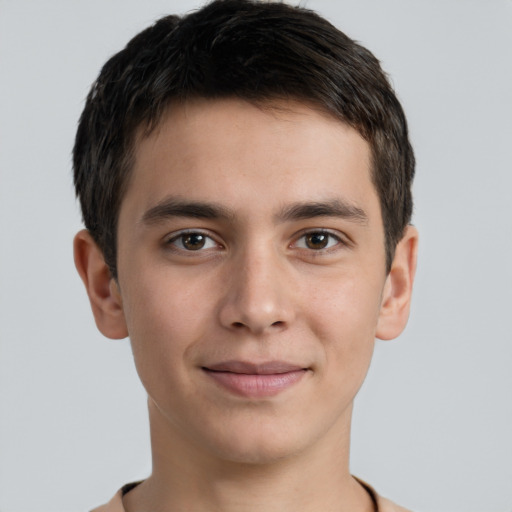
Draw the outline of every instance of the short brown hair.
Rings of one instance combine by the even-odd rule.
[[[197,97],[214,99],[232,97],[260,103],[270,100],[293,99],[305,102],[333,116],[356,129],[370,144],[372,155],[372,179],[380,200],[386,242],[386,264],[389,271],[396,246],[411,218],[413,203],[411,189],[415,162],[403,110],[377,59],[368,51],[311,10],[286,4],[251,0],[215,0],[199,10],[182,17],[172,15],[163,18],[133,38],[123,50],[113,56],[103,67],[89,94],[79,122],[73,154],[75,191],[80,201],[85,225],[101,249],[112,274],[116,278],[116,238],[118,214],[132,165],[135,132],[143,126],[148,134],[156,126],[169,103]]]

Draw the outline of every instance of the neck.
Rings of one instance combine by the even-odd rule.
[[[369,495],[349,473],[350,410],[344,425],[337,425],[312,447],[286,457],[254,462],[231,460],[201,449],[184,435],[175,429],[150,400],[149,404],[153,463],[153,471],[151,476],[122,499],[127,512],[169,512],[179,510],[190,510],[234,512],[295,512],[305,510],[317,510],[339,512],[369,512],[374,509]]]

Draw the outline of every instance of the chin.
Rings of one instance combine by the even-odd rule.
[[[271,465],[287,459],[291,457],[300,451],[297,447],[287,446],[271,446],[267,443],[264,444],[260,443],[255,444],[249,443],[249,446],[227,446],[223,447],[217,446],[216,449],[218,457],[226,461],[239,464],[244,464],[258,466]]]
[[[309,444],[310,436],[305,432],[295,431],[282,425],[260,425],[256,427],[252,426],[248,429],[235,429],[220,433],[210,440],[210,450],[220,459],[240,464],[259,465],[273,464],[294,456],[306,449]]]

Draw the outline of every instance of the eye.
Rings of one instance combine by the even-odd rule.
[[[339,244],[343,242],[341,238],[329,232],[323,231],[315,231],[309,232],[301,236],[297,241],[295,245],[298,248],[314,250],[318,251],[332,248]]]
[[[167,241],[167,244],[171,245],[178,249],[186,251],[197,251],[209,249],[217,247],[218,245],[212,238],[200,232],[185,232],[171,238]]]

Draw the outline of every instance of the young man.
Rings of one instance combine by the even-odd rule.
[[[412,210],[411,183],[415,166],[404,114],[375,57],[311,11],[278,3],[220,0],[184,17],[168,16],[141,33],[105,65],[89,96],[79,125],[74,152],[75,183],[86,227],[75,238],[75,262],[87,290],[98,329],[109,338],[130,337],[137,370],[148,394],[153,462],[153,473],[143,482],[127,486],[98,511],[106,512],[253,511],[389,512],[402,510],[349,473],[349,447],[352,404],[369,367],[375,338],[391,339],[399,335],[407,321],[416,260],[417,231],[409,224]]]

